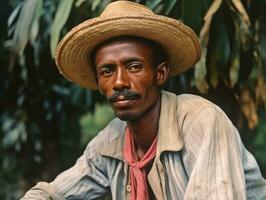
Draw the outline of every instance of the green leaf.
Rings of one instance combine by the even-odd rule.
[[[14,126],[15,122],[12,118],[7,118],[3,121],[2,128],[1,126],[2,130],[0,131],[7,132],[8,132],[10,128],[11,130],[13,126]]]
[[[3,139],[2,141],[2,145],[5,147],[9,147],[14,145],[16,144],[20,144],[20,142],[22,138],[25,139],[26,129],[26,127],[24,123],[22,122],[17,122],[13,128],[6,132],[6,134]]]
[[[202,57],[200,61],[195,65],[194,76],[196,88],[197,87],[201,93],[206,93],[209,88],[208,84],[206,80],[206,78],[207,72],[205,62],[206,64],[205,58]]]
[[[240,36],[239,39],[241,40],[242,46],[244,49],[248,49],[250,48],[250,44],[252,40],[253,35],[251,33],[251,29],[249,16],[248,16],[244,7],[240,0],[226,0],[228,6],[232,11],[233,20],[237,20],[238,26],[240,30],[241,28],[241,33],[238,35]]]
[[[14,31],[15,31],[16,25],[17,24],[13,25],[9,27],[8,28],[7,33],[8,37],[11,37]]]
[[[164,13],[165,15],[169,15],[169,14],[172,10],[175,5],[176,5],[177,1],[178,0],[167,0],[165,1],[164,2],[164,6],[165,12]]]
[[[262,70],[263,72],[264,77],[266,78],[266,50],[266,28],[261,21],[260,25],[261,27],[258,34],[260,35],[260,40],[258,46],[258,50],[260,53],[260,57],[262,65],[264,66]]]
[[[238,49],[233,49],[233,51],[236,51],[233,55],[231,59],[229,75],[230,79],[230,86],[233,87],[234,87],[238,80],[239,76],[240,64],[239,49],[237,50]]]
[[[36,66],[40,65],[40,50],[41,44],[40,39],[39,39],[35,40],[35,41],[32,46],[33,48],[33,55],[34,65]]]
[[[242,33],[242,29],[240,29],[239,24],[239,18],[235,17],[233,21],[234,21],[235,33],[234,38],[234,42],[232,46],[232,50],[230,55],[229,70],[229,79],[230,87],[234,87],[237,82],[239,77],[240,63],[240,59],[241,43],[240,36]]]
[[[15,8],[11,14],[8,19],[8,27],[12,27],[11,26],[13,23],[18,14],[22,7],[23,3],[21,3],[23,2],[19,3],[17,7]]]
[[[25,82],[27,79],[27,70],[25,66],[26,62],[25,58],[25,54],[23,52],[20,56],[19,54],[18,61],[19,65],[22,66],[22,70],[20,76]]]
[[[60,33],[68,18],[70,14],[72,8],[73,2],[73,0],[60,0],[59,6],[55,15],[55,18],[52,25],[51,30],[50,47],[50,51],[53,58],[54,56],[56,47],[59,41]]]
[[[204,24],[200,32],[200,43],[202,51],[202,55],[200,61],[196,64],[194,74],[195,84],[199,90],[199,91],[203,93],[207,92],[208,88],[209,88],[208,84],[206,80],[207,71],[206,70],[206,65],[207,47],[209,42],[209,38],[210,26],[212,21],[213,15],[217,12],[221,5],[222,1],[223,0],[215,0],[210,7],[204,18]]]
[[[32,46],[33,46],[36,40],[37,35],[39,31],[39,20],[42,14],[42,10],[43,0],[38,0],[38,2],[36,6],[35,16],[34,17],[31,28],[30,35],[30,41]]]
[[[218,78],[218,71],[224,78],[227,74],[228,70],[228,64],[230,53],[230,45],[229,36],[225,22],[224,14],[223,10],[220,10],[215,16],[211,27],[209,44],[208,45],[208,59],[207,63],[209,79],[211,84],[214,88],[216,87],[219,81]]]
[[[151,10],[155,10],[155,8],[163,1],[161,0],[149,0],[146,2],[146,6],[150,8]]]
[[[75,4],[76,7],[78,7],[86,1],[88,0],[77,0]]]
[[[22,55],[23,52],[29,39],[30,29],[32,24],[34,13],[35,15],[36,5],[38,4],[38,0],[25,0],[23,4],[16,26],[12,40],[11,46],[10,47],[13,52],[17,55]]]
[[[250,20],[248,15],[241,1],[242,0],[231,0],[230,3],[232,3],[235,8],[239,13],[241,16],[243,20],[247,25],[248,27],[250,24]]]
[[[91,96],[92,91],[90,90],[85,89],[80,87],[76,85],[71,85],[70,90],[70,102],[74,105],[78,106],[83,106],[87,107],[91,105],[92,101],[91,103],[92,96]]]
[[[159,4],[153,11],[154,11],[154,13],[158,14],[162,13],[164,8],[163,4]]]
[[[212,56],[211,58],[212,58],[210,62],[211,62],[210,66],[208,67],[208,71],[210,83],[212,87],[216,88],[217,85],[219,81],[218,72],[218,66],[217,66],[215,61],[217,60],[217,54],[213,55]]]
[[[181,3],[180,15],[180,19],[186,24],[192,28],[197,33],[199,32],[202,26],[205,9],[205,4],[203,0],[202,1],[188,0],[182,0]],[[208,11],[208,13],[214,9],[215,10],[213,5],[215,5],[220,2],[216,1],[218,0],[215,0],[212,6]]]
[[[91,8],[93,12],[94,12],[99,5],[100,5],[101,1],[102,0],[94,0],[92,3]]]
[[[90,9],[95,9],[91,11],[91,17],[95,17],[99,16],[104,9],[111,1],[112,0],[101,0],[99,3],[98,0],[94,1],[93,1],[91,6],[93,7]]]

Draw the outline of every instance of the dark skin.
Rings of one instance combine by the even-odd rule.
[[[169,69],[165,62],[161,63],[154,67],[154,61],[153,52],[150,45],[142,43],[141,41],[134,40],[130,40],[130,38],[122,38],[121,40],[117,39],[100,46],[95,53],[95,62],[98,82],[98,86],[103,95],[107,97],[117,117],[128,122],[127,124],[134,137],[138,158],[141,159],[147,151],[157,135],[160,112],[160,91],[159,87],[167,81]],[[127,90],[133,93],[130,97],[122,94],[113,99],[111,97],[118,91],[122,91]]]

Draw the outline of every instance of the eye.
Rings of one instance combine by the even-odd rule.
[[[112,75],[114,71],[114,68],[110,66],[106,66],[102,67],[99,71],[98,76],[108,77]]]
[[[128,70],[131,72],[137,72],[141,70],[143,66],[141,63],[139,63],[133,62],[135,63],[130,63],[128,67]]]

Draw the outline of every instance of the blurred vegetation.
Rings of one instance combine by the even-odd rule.
[[[88,113],[84,115],[80,118],[80,123],[82,136],[81,139],[81,146],[86,146],[88,142],[89,141],[104,127],[115,117],[114,113],[110,106],[107,104],[100,104],[96,103],[95,110],[93,113]]]
[[[61,171],[71,166],[82,151],[88,140],[92,138],[107,122],[113,115],[109,107],[103,104],[104,100],[102,96],[95,91],[86,90],[68,82],[57,71],[53,58],[55,49],[58,42],[72,27],[87,19],[98,16],[105,7],[112,0],[2,0],[0,10],[0,42],[2,47],[0,51],[0,77],[1,81],[0,90],[0,186],[0,199],[16,199],[39,180],[51,180]],[[266,115],[265,111],[266,103],[266,5],[266,0],[204,0],[200,1],[192,0],[136,0],[136,2],[146,5],[157,13],[179,19],[190,26],[199,36],[202,49],[202,59],[193,69],[178,77],[173,78],[165,85],[165,89],[178,93],[190,93],[199,94],[216,103],[223,108],[240,131],[241,136],[247,148],[256,156],[265,177],[266,173]]]

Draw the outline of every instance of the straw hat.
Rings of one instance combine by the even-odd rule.
[[[200,46],[196,35],[191,29],[179,21],[163,16],[155,14],[145,6],[135,3],[127,1],[115,1],[107,6],[100,16],[92,19],[87,20],[75,27],[62,39],[57,48],[55,60],[60,73],[69,80],[81,86],[92,89],[97,89],[97,84],[90,59],[90,54],[94,48],[106,40],[117,36],[130,35],[137,36],[150,39],[160,44],[164,49],[167,55],[167,61],[170,69],[169,73],[170,77],[180,74],[195,64],[200,58]]]

